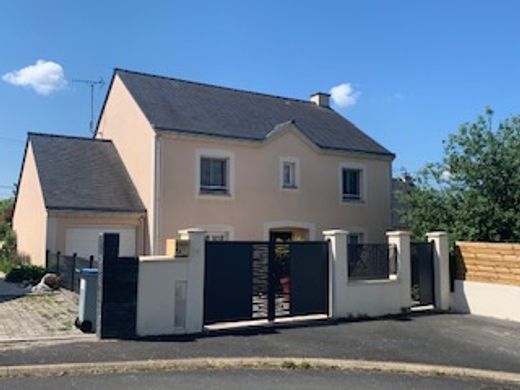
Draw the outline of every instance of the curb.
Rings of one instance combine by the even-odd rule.
[[[33,377],[49,377],[71,375],[93,375],[123,373],[132,373],[146,371],[204,370],[209,369],[278,369],[309,370],[371,371],[419,375],[424,376],[444,376],[468,378],[496,382],[520,384],[520,373],[505,372],[470,368],[411,363],[340,359],[316,358],[298,358],[294,357],[274,358],[253,357],[249,358],[202,358],[134,361],[87,363],[46,364],[36,365],[6,366],[0,367],[0,378]]]

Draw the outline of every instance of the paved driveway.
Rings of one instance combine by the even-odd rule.
[[[520,323],[495,320],[477,316],[450,314],[415,314],[401,317],[380,320],[349,322],[318,322],[310,326],[292,326],[214,333],[199,337],[182,337],[163,340],[87,342],[77,342],[65,345],[52,345],[25,349],[0,351],[0,365],[72,362],[91,362],[202,357],[323,357],[425,363],[508,371],[520,373]]]
[[[26,289],[12,283],[6,283],[0,276],[0,343],[11,342],[18,340],[27,340],[70,337],[84,335],[74,325],[74,321],[77,315],[77,295],[64,289],[48,295],[28,295]]]

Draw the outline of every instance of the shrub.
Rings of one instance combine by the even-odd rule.
[[[46,272],[44,268],[39,266],[33,265],[19,265],[12,268],[7,274],[5,280],[8,282],[12,282],[17,283],[25,281],[32,283],[37,283],[43,276]]]

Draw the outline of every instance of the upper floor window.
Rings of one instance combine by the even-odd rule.
[[[294,190],[299,188],[299,169],[298,162],[299,162],[297,158],[284,157],[280,159],[280,185],[282,189]]]
[[[367,169],[365,165],[357,162],[346,161],[339,164],[339,195],[340,203],[361,204],[366,204],[367,200]]]
[[[362,200],[362,193],[361,189],[362,183],[362,170],[360,169],[343,168],[342,173],[342,195],[343,201],[356,200]]]
[[[225,158],[201,157],[200,164],[200,193],[207,194],[229,194],[229,160]]]

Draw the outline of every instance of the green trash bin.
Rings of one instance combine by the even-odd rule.
[[[84,332],[95,332],[96,328],[97,306],[98,275],[98,270],[95,268],[84,268],[79,270],[80,280],[80,291],[78,311],[78,315],[75,324],[78,328]]]

